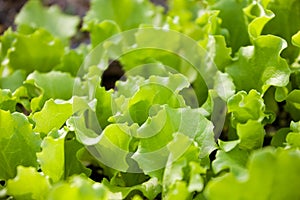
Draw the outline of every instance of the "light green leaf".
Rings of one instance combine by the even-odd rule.
[[[29,0],[25,5],[19,13],[15,19],[15,22],[18,26],[18,31],[24,33],[30,33],[39,28],[43,28],[49,32],[56,37],[63,39],[69,38],[75,35],[77,30],[77,26],[79,25],[80,20],[78,16],[71,16],[63,13],[58,6],[52,6],[48,8],[44,7],[40,1],[36,0]]]
[[[214,86],[214,88],[219,96],[225,101],[226,101],[232,96],[235,94],[235,86],[232,79],[227,73],[217,72],[215,79]]]
[[[140,76],[129,76],[127,80],[125,81],[117,81],[116,84],[117,92],[117,96],[123,96],[127,98],[129,98],[133,96],[138,90],[140,85],[143,85],[146,79]]]
[[[179,27],[182,27],[187,26],[182,30],[189,30],[188,27],[189,26],[191,26],[194,21],[197,17],[198,12],[201,8],[201,6],[195,1],[188,2],[183,0],[174,0],[168,2],[168,16],[175,17],[177,17],[177,22]]]
[[[44,93],[43,94],[45,99],[53,98],[54,99],[59,99],[68,100],[72,97],[74,81],[75,79],[68,73],[53,71],[46,73],[40,73],[36,71],[28,75],[26,82],[31,83],[33,82],[36,86],[42,89]]]
[[[189,184],[188,188],[189,192],[193,192],[195,191],[199,192],[203,190],[204,186],[204,178],[200,175],[206,173],[206,169],[205,169],[198,163],[194,162],[190,162],[189,164],[190,172],[190,177]]]
[[[49,194],[47,199],[52,200],[63,200],[67,199],[78,200],[86,199],[93,200],[100,200],[98,199],[108,200],[108,192],[106,188],[103,184],[96,182],[93,181],[82,175],[76,175],[78,176],[73,176],[69,178],[67,182],[61,182],[54,185]]]
[[[92,150],[92,155],[95,151],[94,155],[101,155],[101,157],[98,156],[102,163],[112,168],[120,171],[124,171],[128,170],[129,166],[127,161],[130,154],[131,154],[130,149],[130,145],[132,138],[131,133],[135,127],[130,127],[125,124],[111,124],[106,127],[101,134],[101,136],[98,140],[99,142],[91,148]]]
[[[186,178],[187,178],[189,174],[185,174],[185,173],[184,169],[189,167],[188,166],[190,161],[193,161],[198,162],[198,156],[200,152],[198,147],[192,144],[177,160],[170,160],[171,161],[166,167],[164,171],[163,180],[163,196],[167,193],[170,188],[177,182],[175,181],[182,181]],[[171,159],[171,155],[170,158]]]
[[[238,123],[246,123],[249,119],[256,120],[262,123],[262,121],[266,115],[264,114],[265,108],[264,101],[258,92],[254,90],[251,90],[248,94],[244,91],[241,91],[236,94],[229,99],[227,105],[228,103],[228,112],[231,113],[231,119],[234,126],[235,127],[237,122]]]
[[[13,32],[12,28],[8,28],[1,36],[0,34],[0,59],[1,63],[3,61],[2,65],[8,61],[6,61],[4,60],[6,56],[8,51],[11,47],[17,36],[16,32]]]
[[[19,87],[21,86],[23,82],[26,78],[26,75],[24,71],[22,70],[17,70],[10,75],[6,76],[2,78],[0,78],[0,88],[5,89],[9,89],[13,92]]]
[[[49,176],[54,183],[64,179],[74,174],[79,174],[84,173],[89,175],[91,171],[84,167],[80,162],[77,157],[77,153],[83,146],[79,143],[78,143],[73,135],[69,133],[65,130],[61,129],[62,130],[55,130],[50,132],[48,136],[44,138],[42,144],[41,143],[42,151],[37,153],[37,157],[40,164],[42,170],[45,175]]]
[[[300,48],[300,31],[299,31],[294,35],[292,37],[292,44]]]
[[[141,85],[139,89],[129,101],[129,109],[130,115],[133,121],[141,124],[145,122],[149,115],[149,111],[152,105],[157,104],[167,104],[171,107],[177,108],[179,107],[183,107],[185,104],[184,100],[181,95],[177,94],[184,88],[188,88],[189,84],[185,77],[181,74],[177,74],[169,77],[161,77],[153,76],[149,78],[149,82],[147,81],[145,82],[149,84]]]
[[[55,139],[54,137],[50,135],[54,133],[55,132],[51,132],[49,136],[45,137],[41,145],[42,151],[38,153],[37,154],[38,162],[40,163],[43,173],[51,178],[51,180],[55,183],[62,179],[64,174],[64,143],[65,137],[67,133],[65,131],[61,131],[56,133],[59,135]]]
[[[7,183],[7,194],[11,195],[16,199],[29,199],[42,200],[46,199],[50,189],[50,182],[47,177],[43,175],[40,173],[38,173],[36,169],[32,167],[28,167],[18,166],[17,169],[17,176],[13,179],[8,180]]]
[[[45,104],[41,111],[34,113],[32,117],[36,124],[34,130],[34,131],[43,133],[48,134],[51,130],[56,129],[60,129],[61,127],[66,121],[73,113],[72,106],[70,103],[55,103],[53,99],[49,99]]]
[[[168,1],[168,9],[167,24],[170,29],[178,31],[192,38],[197,41],[201,41],[201,43],[205,43],[209,35],[216,35],[223,31],[220,26],[221,22],[221,18],[218,18],[219,11],[213,10],[205,9],[203,2],[178,0],[174,0],[172,1]]]
[[[14,112],[16,108],[16,98],[12,96],[11,92],[9,91],[11,90],[3,89],[5,90],[0,89],[0,109],[2,110],[11,111],[9,112]]]
[[[265,133],[264,127],[263,126],[261,123],[261,122],[253,120],[249,120],[244,124],[237,124],[237,134],[239,137],[240,141],[239,146],[241,149],[250,150],[261,148],[263,144]]]
[[[95,98],[97,99],[96,112],[97,117],[100,124],[103,129],[109,124],[108,119],[111,115],[112,117],[112,91],[106,91],[104,87],[99,87],[96,89]]]
[[[276,200],[287,199],[298,199],[300,195],[299,189],[300,185],[298,180],[300,176],[298,172],[300,167],[300,152],[297,150],[288,150],[268,148],[257,151],[252,154],[248,162],[248,178],[240,180],[235,177],[233,173],[229,173],[223,176],[221,176],[210,181],[207,186],[205,192],[205,196],[209,199],[225,199],[238,200],[243,199],[248,200],[255,198],[259,200],[263,200],[272,199]]]
[[[254,46],[242,47],[240,50],[237,58],[231,65],[227,66],[226,71],[233,79],[237,90],[241,90],[250,91],[251,89],[255,89],[263,94],[271,86],[277,86],[282,87],[287,85],[289,81],[290,70],[287,63],[284,59],[280,57],[280,54],[287,44],[284,40],[278,37],[271,35],[266,36],[260,36],[256,38],[253,42]]]
[[[54,70],[63,71],[61,72],[66,72],[70,73],[75,78],[83,62],[85,54],[85,52],[78,51],[78,49],[74,50],[72,49],[70,50],[69,50],[62,56],[60,64],[55,67]]]
[[[291,132],[287,135],[286,140],[289,146],[296,148],[300,148],[300,134],[299,132],[295,133],[296,132]]]
[[[156,198],[155,197],[161,192],[161,186],[160,186],[158,181],[157,178],[150,178],[149,180],[144,182],[141,184],[136,185],[129,187],[122,187],[113,185],[109,183],[107,179],[104,179],[102,183],[110,192],[109,197],[109,199],[125,199],[129,194],[131,192],[135,190],[138,190],[142,192],[144,196],[151,200]]]
[[[275,15],[269,10],[265,9],[263,5],[262,4],[255,1],[254,2],[244,9],[244,11],[247,16],[251,21],[248,26],[248,30],[250,38],[252,42],[259,36],[260,36],[262,31],[264,27]]]
[[[247,151],[239,149],[240,148],[236,147],[235,148],[227,152],[223,150],[218,150],[216,155],[216,159],[212,162],[212,168],[215,174],[217,174],[225,170],[229,169],[232,174],[240,179],[246,178],[244,177],[248,174],[246,174],[246,165],[248,158],[249,154]]]
[[[90,31],[91,42],[93,47],[95,47],[102,42],[111,37],[115,34],[121,32],[121,31],[118,25],[115,21],[107,20],[105,20],[97,24],[91,24],[89,29]]]
[[[287,49],[282,52],[282,56],[287,59],[289,63],[292,63],[299,54],[299,48],[292,45],[291,37],[299,31],[300,23],[300,13],[298,12],[300,8],[300,1],[296,0],[284,1],[286,0],[273,0],[268,4],[267,9],[271,10],[276,16],[264,27],[263,34],[270,34],[275,35],[281,37],[287,41],[288,45]]]
[[[240,141],[239,140],[227,141],[223,141],[219,139],[218,138],[218,142],[220,149],[224,151],[224,152],[228,152],[232,150],[238,145]]]
[[[163,76],[151,76],[147,79],[137,76],[133,78],[129,78],[126,82],[117,81],[117,88],[120,88],[120,93],[119,90],[113,95],[115,100],[112,103],[112,109],[114,116],[110,120],[111,122],[116,121],[121,123],[125,122],[143,124],[151,114],[151,110],[155,110],[152,105],[162,105],[166,104],[172,107],[177,108],[182,107],[186,107],[184,99],[180,92],[189,87],[189,83],[186,77],[181,74],[175,74],[167,73],[167,77]],[[192,99],[196,100],[195,94],[191,95]]]
[[[210,61],[214,61],[212,62],[214,63],[210,64],[208,60],[208,63],[206,63],[212,65],[216,65],[216,67],[220,70],[224,71],[225,67],[231,63],[232,62],[231,53],[231,48],[228,48],[226,43],[225,40],[224,36],[220,35],[215,35],[213,36],[209,35],[208,38],[207,44],[203,47],[205,48],[207,52],[207,57],[208,55],[211,59]]]
[[[12,46],[8,51],[9,66],[14,69],[22,69],[29,73],[35,70],[42,71],[40,72],[45,72],[49,71],[57,65],[58,65],[62,56],[64,52],[64,47],[60,40],[57,39],[44,30],[39,29],[31,34],[27,35],[17,34],[16,39]]]
[[[291,121],[290,125],[290,129],[294,132],[299,132],[300,134],[300,121],[297,122]]]
[[[156,17],[159,21],[159,13],[163,10],[156,7],[148,1],[144,0],[134,0],[130,1],[126,0],[120,0],[116,1],[116,0],[111,1],[101,0],[92,0],[91,3],[91,7],[84,19],[84,29],[90,30],[90,26],[94,23],[97,24],[106,20],[110,20],[114,21],[119,25],[122,30],[128,30],[133,28],[137,28],[141,24],[154,24]]]
[[[0,110],[0,147],[1,151],[0,156],[0,180],[6,180],[15,177],[17,168],[20,165],[37,167],[37,161],[36,154],[40,149],[40,140],[39,136],[34,133],[32,129],[32,126],[24,115],[20,113],[15,113],[11,114],[7,111]]]
[[[24,108],[25,109],[21,111],[24,112],[30,113],[32,111],[34,111],[34,109],[32,109],[34,103],[35,99],[39,99],[43,96],[41,96],[42,92],[39,88],[31,84],[24,83],[23,85],[16,89],[14,93],[13,92],[13,97],[15,97],[17,102],[17,103],[21,104]]]
[[[182,195],[186,195],[190,196],[194,192],[198,191],[199,192],[203,190],[204,184],[204,180],[202,175],[206,174],[206,169],[200,165],[199,154],[200,154],[200,150],[196,145],[192,144],[184,153],[178,160],[174,160],[170,159],[171,162],[167,165],[164,171],[163,179],[162,184],[163,182],[163,194],[162,192],[163,199],[172,197],[176,199],[176,197],[180,197]],[[188,190],[187,194],[181,194],[176,192],[178,182],[186,183],[185,189]],[[168,157],[171,158],[172,156]]]
[[[174,187],[169,191],[171,192],[167,193],[166,197],[164,199],[168,200],[177,199],[188,199],[188,196],[189,198],[191,194],[188,190],[187,183],[183,181],[176,181],[175,184],[171,185]]]
[[[176,160],[185,153],[188,148],[193,142],[193,140],[197,142],[199,146],[201,154],[198,156],[205,157],[215,149],[214,135],[213,132],[213,127],[210,121],[203,117],[199,109],[181,108],[177,109],[166,107],[164,107],[162,111],[166,114],[161,116],[161,123],[164,123],[160,130],[153,134],[149,137],[141,138],[139,144],[137,151],[133,154],[133,159],[137,161],[141,169],[146,172],[150,172],[164,167],[167,163],[167,159]],[[173,158],[168,158],[170,156]]]

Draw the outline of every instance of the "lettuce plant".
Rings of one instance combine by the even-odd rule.
[[[296,200],[300,198],[300,121],[300,12],[300,1],[266,0],[168,0],[163,7],[146,0],[91,0],[89,10],[83,18],[65,13],[56,6],[44,7],[41,1],[29,0],[14,19],[15,26],[6,30],[0,38],[0,198],[5,199],[165,199],[195,199],[199,200],[236,199],[287,199]],[[105,82],[108,73],[116,63],[122,69],[113,88],[106,87]],[[83,33],[89,33],[89,40],[74,46],[71,41]]]

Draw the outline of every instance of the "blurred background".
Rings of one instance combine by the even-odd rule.
[[[13,26],[14,19],[15,15],[19,12],[22,7],[27,1],[28,0],[0,0],[0,34],[2,34],[9,26]],[[82,17],[83,17],[89,8],[90,2],[90,0],[42,0],[43,4],[47,6],[49,6],[55,4],[61,7],[64,12],[69,14],[78,15]],[[165,1],[167,0],[151,0],[153,3],[158,4],[165,6]]]

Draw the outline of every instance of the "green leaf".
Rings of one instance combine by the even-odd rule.
[[[260,36],[256,38],[253,42],[254,46],[242,47],[240,50],[237,58],[231,65],[227,66],[226,71],[233,79],[237,90],[241,90],[250,91],[251,89],[255,89],[263,94],[271,86],[275,86],[282,87],[287,85],[289,81],[290,70],[287,63],[284,59],[280,57],[280,54],[286,46],[286,42],[282,39],[272,35],[268,35],[266,36]]]
[[[60,59],[64,52],[64,47],[60,40],[57,39],[44,30],[39,29],[31,34],[27,35],[17,34],[16,39],[12,46],[8,51],[8,55],[9,65],[12,69],[22,69],[29,73],[35,70],[42,71],[40,72],[45,72],[49,71],[53,68],[60,63]]]
[[[205,191],[205,196],[209,199],[229,199],[233,200],[240,199],[250,200],[254,197],[259,200],[274,199],[274,200],[287,199],[298,199],[300,193],[298,189],[300,184],[297,180],[300,178],[298,171],[300,166],[300,151],[290,150],[267,148],[262,150],[257,151],[252,154],[248,162],[248,176],[246,179],[238,180],[231,172],[225,175],[217,178],[209,182]]]
[[[6,56],[8,51],[11,47],[17,36],[16,32],[14,32],[13,33],[12,28],[8,28],[3,34],[4,35],[0,35],[1,48],[0,49],[0,61],[4,60]],[[3,62],[2,65],[4,64]]]
[[[165,106],[161,112],[165,112],[165,114],[160,116],[162,126],[159,131],[151,132],[151,135],[143,136],[140,140],[137,151],[133,154],[133,159],[137,161],[141,169],[146,172],[150,172],[164,167],[167,163],[168,156],[171,156],[173,160],[177,160],[188,148],[192,143],[193,140],[197,142],[201,151],[201,157],[205,157],[212,151],[215,149],[215,144],[214,140],[213,127],[210,121],[203,117],[199,109],[181,108],[177,109],[166,107]]]
[[[222,22],[221,26],[227,29],[229,32],[230,37],[228,39],[227,37],[227,42],[232,49],[233,53],[237,51],[241,46],[247,45],[250,43],[247,28],[248,25],[244,15],[243,9],[247,6],[248,3],[247,0],[238,0],[240,1],[232,0],[219,0],[215,2],[214,3],[210,8],[211,9],[220,11],[219,16],[222,20]]]
[[[54,185],[49,194],[47,199],[52,200],[63,200],[68,199],[77,200],[88,199],[93,200],[104,199],[108,199],[108,192],[106,188],[103,184],[96,182],[93,181],[82,175],[76,175],[78,176],[73,176],[69,178],[67,182],[61,182]]]
[[[188,188],[189,192],[193,192],[195,191],[199,192],[203,190],[204,186],[204,178],[200,175],[206,173],[206,169],[199,165],[200,164],[195,162],[191,162],[189,163],[190,173],[189,185]]]
[[[188,199],[188,196],[189,198],[191,194],[190,194],[188,190],[187,183],[183,181],[176,181],[176,182],[173,186],[172,190],[166,195],[165,199],[169,200],[176,199]]]
[[[74,174],[78,174],[85,173],[88,175],[90,174],[90,170],[87,169],[81,164],[76,155],[77,155],[78,150],[82,148],[81,144],[77,142],[75,138],[65,130],[55,130],[50,132],[48,136],[44,138],[42,144],[41,143],[42,151],[37,153],[37,157],[42,169],[43,173],[51,178],[52,182],[56,183],[57,182],[66,178]]]
[[[292,37],[292,44],[300,48],[300,31],[299,31],[294,35]]]
[[[0,89],[0,109],[12,112],[14,112],[16,108],[16,98],[13,97],[10,91],[11,90],[6,90],[6,89],[4,90]]]
[[[42,89],[44,93],[43,94],[45,99],[53,98],[54,99],[59,99],[68,100],[72,97],[73,91],[73,87],[75,79],[69,74],[63,72],[53,71],[46,73],[40,73],[36,71],[28,75],[26,82],[31,83],[31,81],[38,87]]]
[[[74,133],[68,133],[68,135],[66,135],[64,146],[64,150],[65,156],[64,154],[65,159],[64,164],[64,177],[66,178],[72,175],[77,174],[81,174],[83,173],[90,177],[92,170],[84,166],[84,163],[81,162],[80,157],[80,151],[85,148],[82,144],[77,141],[76,137],[74,137]]]
[[[218,142],[220,149],[221,150],[225,151],[223,152],[228,152],[232,150],[238,145],[240,141],[239,140],[227,141],[223,141],[219,139]]]
[[[286,140],[289,146],[296,148],[300,148],[300,133],[298,133],[292,132],[288,134],[286,138]]]
[[[239,146],[241,149],[250,150],[254,149],[261,148],[263,144],[265,133],[264,127],[263,126],[260,122],[252,120],[248,120],[245,124],[237,124],[237,135],[239,136],[240,142]]]
[[[292,90],[288,95],[286,99],[286,105],[285,109],[288,111],[291,116],[293,120],[298,121],[300,120],[300,116],[299,112],[300,108],[300,90]]]
[[[30,33],[39,28],[43,28],[49,32],[56,37],[63,39],[69,38],[75,35],[77,30],[78,25],[80,20],[78,16],[71,16],[63,13],[58,6],[52,6],[48,8],[42,6],[42,2],[35,0],[29,0],[25,5],[19,13],[15,19],[15,22],[18,27],[18,31],[24,33]]]
[[[212,162],[212,168],[215,174],[217,174],[223,171],[224,170],[229,170],[232,174],[240,179],[246,178],[244,177],[248,174],[246,174],[246,165],[249,155],[247,151],[240,149],[236,147],[231,150],[227,152],[223,150],[218,150],[216,155],[216,159]]]
[[[66,52],[65,53],[61,59],[61,60],[60,64],[55,67],[54,70],[63,71],[61,72],[66,72],[70,73],[75,78],[83,62],[85,54],[85,52],[77,51],[72,49]]]
[[[34,113],[32,117],[36,124],[34,130],[34,131],[43,133],[48,134],[51,130],[56,129],[60,129],[61,127],[66,121],[73,113],[72,105],[69,103],[55,103],[53,99],[49,99],[45,104],[41,111]]]
[[[13,179],[8,180],[7,183],[7,194],[11,195],[17,199],[32,199],[41,200],[46,199],[50,189],[50,183],[47,177],[43,175],[40,173],[38,173],[36,169],[32,167],[28,167],[18,166],[17,169],[17,176]],[[27,182],[30,181],[30,184]]]
[[[220,18],[218,18],[219,11],[214,11],[208,10],[203,8],[202,2],[194,1],[189,1],[189,2],[182,0],[175,0],[171,1],[167,1],[168,5],[168,13],[165,26],[166,26],[173,30],[178,31],[192,38],[197,41],[201,40],[204,44],[209,35],[213,35],[218,34],[223,31],[220,26],[221,22]]]
[[[247,16],[251,21],[248,26],[248,30],[250,38],[252,42],[259,36],[260,36],[262,31],[264,27],[275,15],[269,10],[265,9],[263,5],[262,4],[255,1],[254,2],[244,9],[244,11]]]
[[[37,154],[38,161],[44,174],[50,177],[53,183],[54,182],[55,183],[62,179],[64,174],[64,143],[65,135],[68,133],[64,132],[58,132],[56,133],[60,136],[55,138],[50,135],[54,133],[52,131],[49,136],[45,137],[41,145],[42,151],[38,153]]]
[[[215,79],[214,86],[214,90],[216,90],[217,94],[225,101],[226,101],[232,96],[235,94],[235,86],[232,79],[227,73],[217,72]]]
[[[288,92],[288,88],[284,87],[276,87],[275,94],[275,99],[277,102],[281,102],[285,100],[287,98],[289,90]]]
[[[0,180],[6,180],[15,177],[16,173],[16,168],[20,165],[37,167],[37,161],[36,154],[40,149],[40,140],[39,136],[34,133],[32,129],[32,126],[24,115],[20,113],[15,113],[11,114],[7,111],[0,110],[0,133],[1,131],[0,140],[0,147],[1,151],[0,156]]]
[[[171,16],[178,16],[178,20],[180,20],[181,27],[182,26],[183,26],[189,22],[190,22],[196,19],[197,18],[198,10],[202,9],[201,8],[201,6],[195,1],[187,2],[183,0],[174,0],[168,2],[168,15]]]
[[[288,46],[286,50],[282,52],[282,56],[287,59],[289,63],[292,63],[299,54],[299,48],[292,45],[291,37],[299,31],[300,24],[300,20],[298,20],[300,17],[300,13],[298,12],[300,8],[300,2],[297,0],[292,0],[288,1],[282,0],[273,0],[268,4],[267,8],[273,12],[275,16],[265,27],[262,34],[270,34],[282,37],[288,42]]]
[[[181,197],[179,196],[184,195],[190,196],[194,192],[198,191],[199,192],[203,190],[204,184],[204,180],[202,176],[204,174],[206,174],[206,169],[200,165],[200,161],[198,157],[200,153],[200,149],[195,145],[192,144],[184,153],[179,159],[172,161],[167,165],[164,171],[163,179],[162,184],[163,182],[163,199],[172,198],[176,199]],[[179,182],[186,183],[184,187],[187,192],[188,193],[184,194],[178,193],[177,189],[177,185]],[[170,159],[172,156],[172,151],[171,153]]]
[[[185,107],[185,101],[183,97],[180,92],[189,87],[189,83],[186,77],[181,74],[173,74],[169,73],[167,77],[161,76],[151,76],[146,80],[138,76],[134,78],[130,78],[125,82],[117,82],[117,86],[121,90],[116,92],[116,100],[112,102],[113,107],[112,108],[114,115],[109,121],[116,121],[121,123],[125,122],[131,123],[135,122],[141,125],[145,122],[150,115],[153,105],[162,105],[166,104],[173,108]],[[128,96],[130,98],[123,99]]]
[[[21,112],[30,113],[31,111],[35,111],[36,110],[32,108],[35,107],[32,105],[37,104],[39,104],[34,102],[40,101],[41,96],[42,92],[39,88],[32,84],[24,83],[23,85],[16,89],[16,90],[13,94],[13,95],[16,99],[17,103],[21,104],[24,108],[25,109]],[[41,108],[39,107],[41,106],[37,105],[38,108]]]
[[[127,163],[127,158],[130,154],[130,144],[132,139],[131,134],[133,128],[135,127],[130,127],[125,124],[111,124],[106,127],[103,131],[100,138],[98,143],[92,147],[95,150],[92,150],[99,160],[106,165],[110,167],[122,171],[126,171],[130,165]],[[100,157],[96,155],[102,155]]]
[[[91,24],[89,29],[90,31],[91,42],[93,47],[95,47],[102,42],[114,35],[120,32],[122,32],[121,31],[118,25],[115,21],[107,20],[105,20],[97,24]]]
[[[95,98],[97,99],[96,112],[97,117],[99,122],[101,126],[101,128],[104,128],[109,124],[108,119],[111,115],[112,117],[112,91],[106,91],[104,87],[99,87],[96,89]]]
[[[251,90],[248,94],[244,91],[241,91],[236,94],[229,99],[227,105],[228,103],[228,112],[231,113],[231,119],[234,126],[235,127],[237,122],[238,123],[245,123],[249,120],[256,120],[261,123],[265,116],[265,112],[264,114],[265,108],[264,101],[258,92],[254,90]]]
[[[132,192],[136,190],[138,190],[142,192],[144,196],[151,200],[156,198],[155,197],[161,192],[161,186],[160,186],[158,181],[157,178],[150,178],[149,180],[144,182],[144,183],[136,185],[129,187],[122,187],[113,185],[109,183],[107,179],[104,179],[102,183],[110,192],[109,199],[124,199]]]
[[[181,95],[177,94],[184,88],[188,88],[189,84],[185,77],[181,74],[177,74],[169,77],[159,77],[153,76],[149,78],[148,84],[142,85],[139,89],[129,101],[129,109],[130,115],[133,121],[139,123],[137,124],[142,124],[148,118],[149,114],[148,115],[149,110],[153,104],[167,104],[171,107],[177,108],[185,105],[184,101]]]
[[[6,76],[2,78],[0,78],[0,88],[5,89],[9,89],[13,92],[14,91],[24,83],[22,82],[26,79],[26,75],[24,71],[22,70],[16,70],[10,75]]]
[[[84,29],[90,30],[91,23],[97,24],[106,20],[111,20],[116,22],[120,26],[121,30],[128,30],[133,28],[137,28],[141,24],[152,24],[156,21],[153,20],[160,15],[161,9],[157,8],[152,4],[148,1],[142,0],[135,0],[131,1],[125,0],[120,0],[116,1],[116,0],[111,1],[101,0],[92,0],[91,3],[91,7],[84,19]]]
[[[220,35],[218,35],[210,36],[212,35],[208,36],[208,40],[206,45],[203,47],[205,48],[207,52],[207,56],[209,56],[214,63],[212,64],[215,65],[220,70],[224,71],[225,67],[231,63],[232,62],[231,53],[232,53],[231,48],[228,48],[226,43],[225,40],[224,36]]]
[[[286,137],[290,131],[290,129],[288,128],[281,128],[283,129],[279,129],[272,138],[271,143],[272,146],[277,147],[284,147],[286,144]]]
[[[297,122],[291,121],[290,125],[290,129],[294,132],[300,132],[300,121]]]

